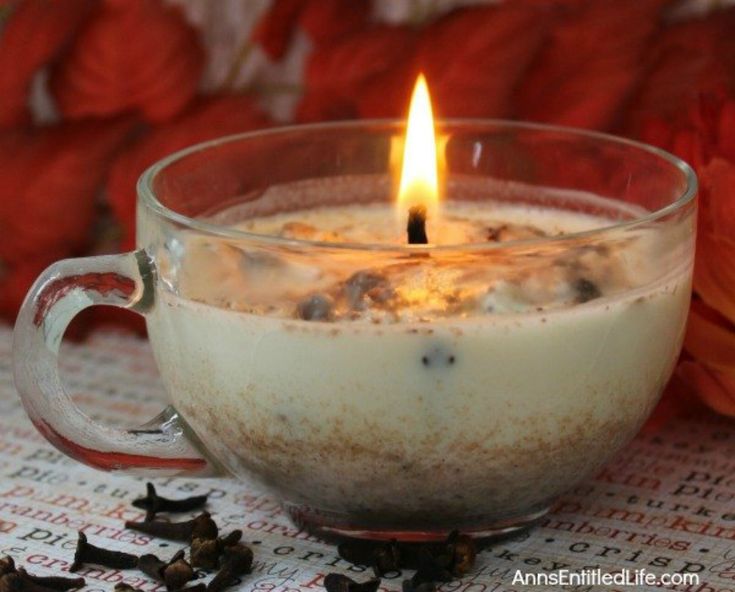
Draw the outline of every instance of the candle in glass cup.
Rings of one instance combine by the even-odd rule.
[[[260,198],[213,215],[210,220],[257,235],[293,241],[292,248],[252,249],[213,237],[192,235],[175,267],[161,263],[162,277],[176,275],[177,289],[164,294],[148,321],[160,367],[178,408],[222,464],[244,470],[280,491],[294,517],[349,533],[353,524],[389,529],[464,528],[491,524],[493,533],[543,514],[550,501],[632,437],[656,402],[680,345],[690,290],[689,255],[662,277],[656,257],[672,243],[646,227],[602,239],[584,233],[646,214],[638,207],[591,194],[568,192],[564,199],[580,206],[571,210],[544,206],[559,197],[559,190],[491,183],[495,199],[473,199],[489,187],[469,179],[449,180],[443,188],[447,198],[441,204],[431,108],[427,129],[412,129],[422,118],[409,117],[398,202],[361,203],[366,179],[316,179],[266,190]],[[340,195],[325,205],[299,209],[292,204],[319,202],[318,194]],[[216,366],[197,351],[216,351]],[[389,190],[382,179],[368,193]],[[419,85],[419,104],[430,105]],[[303,252],[300,242],[308,241],[313,252]],[[349,245],[372,245],[378,248],[349,249]],[[410,251],[389,248],[413,244]]]

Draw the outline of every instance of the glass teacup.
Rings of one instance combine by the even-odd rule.
[[[493,121],[442,122],[447,172],[443,187],[445,215],[469,211],[510,212],[516,223],[477,226],[484,234],[482,241],[415,246],[389,242],[351,242],[299,221],[309,213],[312,222],[330,208],[347,207],[377,226],[393,200],[391,166],[402,123],[356,122],[273,129],[214,141],[184,150],[151,167],[138,182],[138,250],[127,254],[60,261],[43,273],[29,293],[16,326],[14,360],[17,385],[33,423],[61,451],[96,468],[162,475],[228,474],[261,483],[280,499],[295,522],[314,531],[373,538],[432,539],[457,528],[480,536],[509,532],[540,518],[561,493],[592,474],[633,437],[655,405],[679,353],[689,303],[694,244],[696,179],[688,165],[657,149],[610,136],[545,126]],[[156,360],[172,403],[159,417],[138,429],[118,430],[96,424],[75,407],[59,381],[56,358],[64,330],[77,311],[94,304],[113,304],[145,315]],[[547,222],[544,233],[522,220]]]

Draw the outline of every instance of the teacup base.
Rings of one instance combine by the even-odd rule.
[[[505,520],[486,521],[474,520],[471,525],[459,525],[455,528],[440,527],[436,528],[412,528],[400,527],[392,528],[381,525],[374,528],[367,524],[356,524],[353,517],[332,512],[326,512],[299,505],[286,503],[282,505],[293,522],[299,527],[318,537],[327,539],[342,538],[377,540],[396,540],[406,542],[432,542],[443,541],[454,529],[478,539],[505,537],[532,527],[549,512],[549,507],[524,515]]]

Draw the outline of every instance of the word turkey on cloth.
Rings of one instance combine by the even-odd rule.
[[[519,536],[492,544],[479,554],[475,569],[461,580],[438,585],[439,592],[510,592],[524,588],[512,583],[518,569],[524,574],[599,567],[607,571],[645,569],[656,574],[697,572],[701,583],[686,592],[735,591],[735,424],[703,411],[690,419],[672,421],[656,433],[641,435],[593,479],[570,491],[539,526]],[[79,529],[93,542],[111,549],[170,556],[180,547],[124,528],[125,520],[143,520],[145,512],[132,506],[131,501],[145,492],[145,479],[98,472],[71,461],[51,447],[35,430],[22,409],[12,381],[10,330],[0,328],[0,556],[7,554],[39,576],[66,573],[72,560]],[[338,557],[336,547],[295,528],[272,498],[250,484],[230,479],[154,479],[160,495],[174,498],[209,494],[209,509],[222,530],[243,529],[243,541],[255,550],[253,573],[243,579],[237,590],[271,592],[320,591],[325,574],[337,571],[363,581],[373,574]],[[62,346],[62,378],[80,406],[96,420],[118,425],[136,425],[158,413],[165,397],[147,342],[113,333],[99,333],[84,344]],[[163,585],[132,571],[87,567],[78,573],[87,579],[87,591],[111,591],[116,583],[125,582],[147,592],[163,591]],[[397,592],[405,575],[387,574],[380,588]],[[574,590],[603,590],[589,585]]]

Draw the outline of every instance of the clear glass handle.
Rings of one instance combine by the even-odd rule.
[[[38,278],[26,298],[16,322],[13,349],[15,382],[25,408],[35,426],[50,442],[67,455],[95,468],[105,470],[125,470],[158,475],[195,474],[204,476],[212,473],[212,465],[203,455],[193,436],[173,408],[169,407],[151,421],[137,429],[124,430],[96,424],[76,406],[62,385],[58,371],[58,353],[65,329],[76,314],[87,307],[100,304],[122,307],[144,314],[153,305],[156,276],[154,264],[143,249],[126,254],[64,260],[52,265]]]

